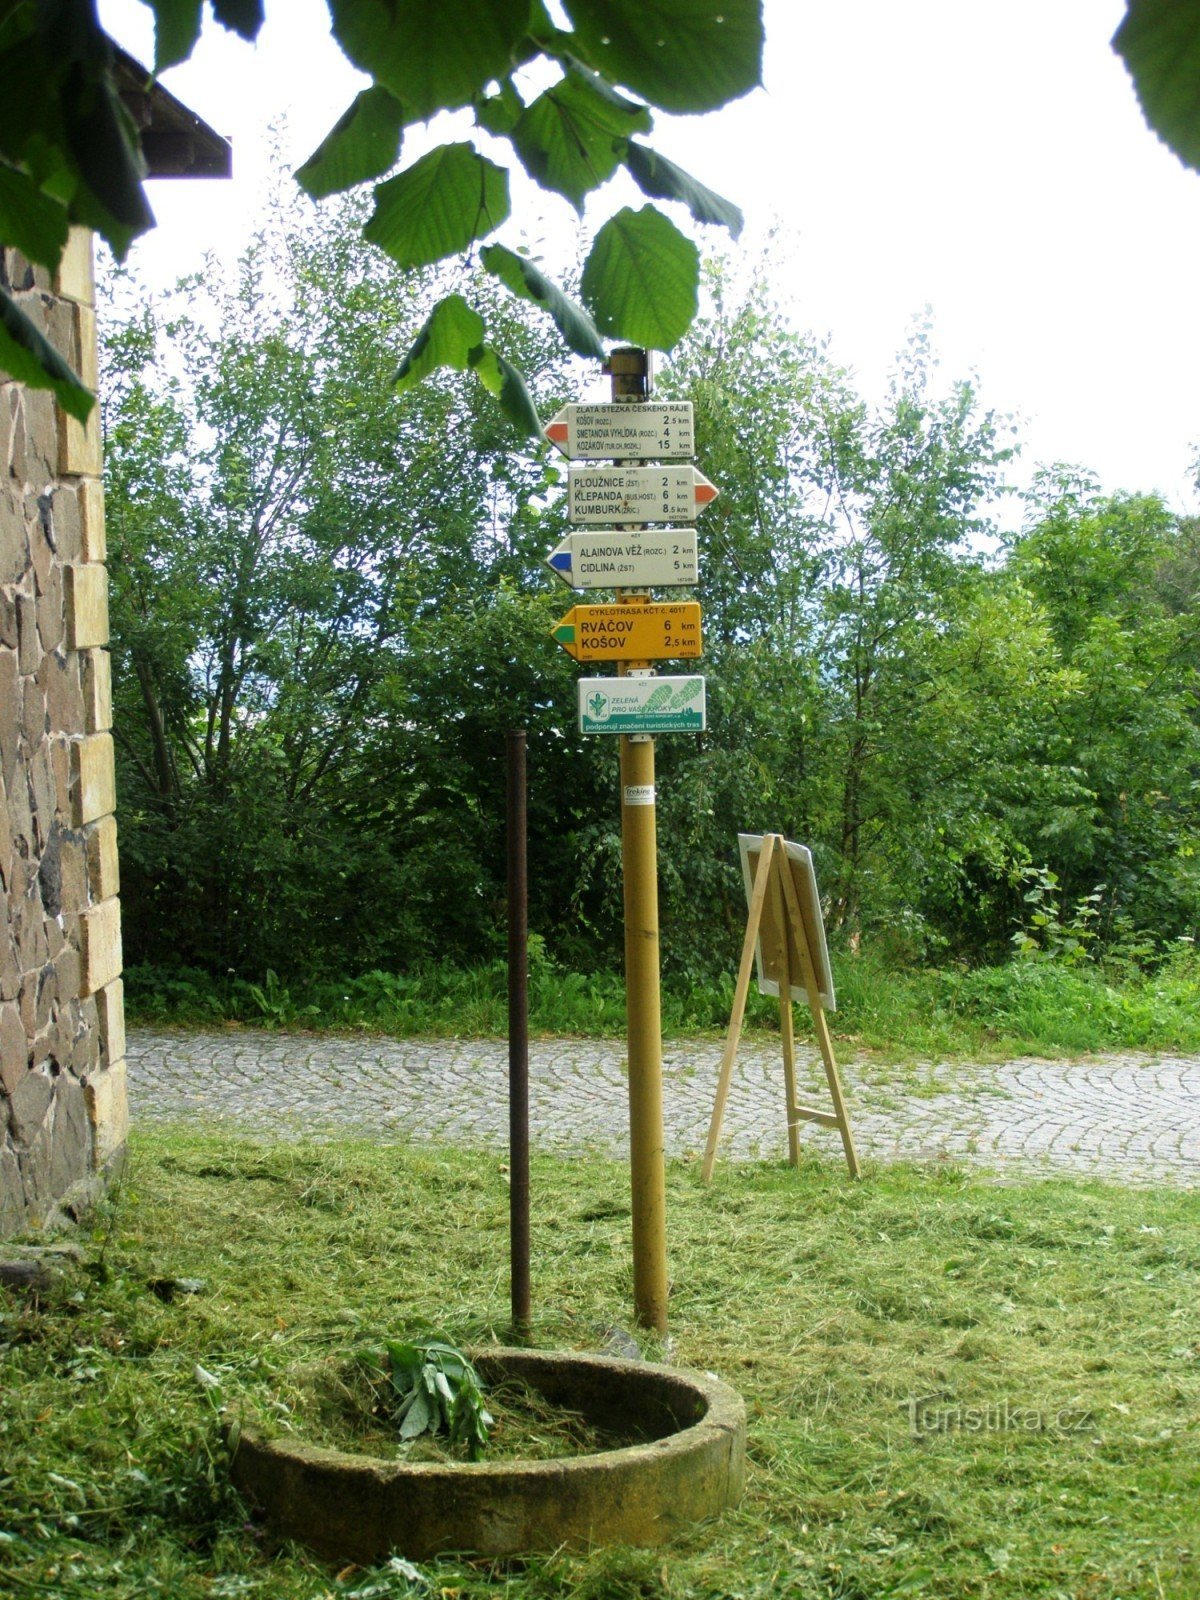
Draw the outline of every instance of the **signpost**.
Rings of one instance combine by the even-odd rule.
[[[545,437],[573,461],[607,461],[609,466],[568,468],[569,521],[597,531],[570,532],[546,558],[549,568],[573,589],[614,588],[617,603],[574,606],[552,631],[555,639],[577,660],[618,664],[618,677],[584,679],[578,684],[580,732],[619,734],[634,1296],[638,1322],[665,1334],[667,1327],[666,1191],[664,1157],[654,734],[704,731],[706,714],[704,677],[658,677],[648,668],[651,661],[702,655],[700,604],[631,602],[639,591],[690,585],[699,579],[695,530],[669,525],[693,523],[719,490],[690,464],[648,465],[647,458],[690,458],[695,452],[691,403],[653,403],[649,352],[639,347],[613,349],[606,366],[612,380],[612,404],[568,404],[548,422]]]
[[[578,730],[584,734],[611,734],[650,735],[675,732],[698,733],[706,729],[706,685],[703,676],[667,676],[648,675],[617,678],[583,678],[578,683],[579,711]]]
[[[695,585],[698,581],[697,535],[694,528],[635,531],[608,530],[604,532],[574,533],[565,537],[546,558],[546,565],[567,585],[576,589],[612,588],[656,588]]]
[[[645,403],[632,406],[627,403],[568,404],[555,414],[544,430],[547,439],[572,460],[611,460],[668,457],[692,459],[694,452],[693,407],[691,402]]]
[[[586,604],[574,606],[552,630],[554,639],[577,661],[642,661],[678,658],[696,658],[702,654],[700,603],[694,601],[671,604]]]
[[[594,525],[615,522],[649,523],[694,522],[703,508],[718,496],[718,489],[691,465],[592,467],[568,469],[568,507],[571,522]]]

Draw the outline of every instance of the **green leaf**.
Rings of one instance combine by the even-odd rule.
[[[518,297],[542,306],[552,318],[567,344],[577,355],[599,360],[604,359],[605,349],[591,317],[545,277],[531,261],[499,244],[483,246],[480,255],[484,266]]]
[[[395,381],[396,390],[401,393],[413,387],[439,368],[445,366],[461,371],[470,366],[470,353],[482,343],[485,329],[482,317],[459,294],[451,294],[438,303],[400,364]]]
[[[413,1389],[410,1403],[406,1406],[399,1431],[401,1439],[410,1439],[418,1436],[429,1428],[432,1422],[436,1425],[437,1417],[424,1388],[419,1386]]]
[[[603,94],[580,73],[571,69],[560,82],[544,92],[527,108],[512,130],[511,140],[527,171],[541,186],[566,196],[581,213],[585,196],[612,176],[622,159],[627,138],[634,131],[648,131],[650,120],[647,108],[615,95]]]
[[[202,0],[146,0],[155,15],[155,63],[154,70],[156,75],[185,60],[190,56],[199,36],[202,17]]]
[[[647,206],[636,212],[626,207],[607,222],[598,232],[584,269],[581,288],[585,300],[601,333],[647,347],[668,351],[679,341],[694,319],[698,304],[699,254],[695,245],[655,208]]]
[[[57,265],[67,240],[68,228],[67,211],[61,203],[43,193],[29,177],[4,163],[0,163],[0,239],[20,250],[29,259],[51,268]]]
[[[744,219],[740,209],[693,178],[688,173],[648,147],[629,141],[625,159],[627,167],[644,193],[653,198],[679,201],[686,205],[697,222],[724,226],[736,239],[742,231]]]
[[[1126,15],[1113,39],[1113,46],[1123,59],[1133,79],[1139,101],[1148,124],[1184,163],[1200,171],[1200,0],[1129,0]]]
[[[499,397],[502,409],[522,435],[540,437],[541,423],[522,374],[490,346],[479,346],[471,353],[471,364],[488,390]]]
[[[334,34],[351,61],[391,91],[406,106],[412,120],[425,120],[437,111],[465,105],[492,80],[505,78],[512,69],[516,47],[526,31],[530,15],[530,0],[423,0],[330,0]]]
[[[51,389],[64,409],[81,423],[86,422],[95,401],[62,357],[4,290],[0,288],[0,370],[29,387]]]
[[[110,72],[77,66],[65,77],[61,98],[66,143],[86,185],[77,193],[71,214],[101,231],[119,258],[124,256],[132,239],[155,224],[140,183],[146,172],[134,123],[118,97]]]
[[[509,215],[508,174],[465,143],[440,146],[394,178],[375,188],[375,210],[364,230],[365,237],[385,250],[402,267],[424,266],[461,251],[499,226]]]
[[[263,0],[213,0],[213,12],[218,22],[228,29],[235,32],[248,41],[255,40],[263,24],[264,16]]]
[[[398,158],[405,115],[404,109],[386,89],[375,85],[358,95],[317,149],[296,172],[297,181],[311,198],[320,199],[380,176],[391,168]]]
[[[763,35],[761,0],[563,0],[588,59],[610,79],[626,85],[656,105],[673,112],[711,111],[760,84]]]
[[[500,91],[496,96],[478,98],[475,105],[475,115],[477,124],[495,137],[505,137],[510,134],[523,113],[525,106],[510,79],[500,85]]]

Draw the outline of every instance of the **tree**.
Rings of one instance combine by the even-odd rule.
[[[173,301],[115,319],[108,346],[105,416],[123,844],[132,959],[144,958],[170,925],[174,958],[207,966],[295,967],[297,926],[303,924],[306,962],[337,946],[350,964],[412,960],[447,930],[443,873],[450,853],[465,910],[475,899],[490,911],[453,935],[464,956],[491,948],[496,851],[491,818],[442,757],[466,719],[468,761],[489,763],[481,717],[503,718],[526,691],[500,676],[504,632],[490,647],[490,681],[470,682],[467,637],[506,618],[523,637],[537,624],[538,604],[501,603],[528,560],[520,547],[529,503],[546,486],[547,458],[515,455],[497,418],[450,381],[435,381],[402,403],[391,390],[395,361],[440,286],[435,274],[403,272],[353,243],[358,207],[316,227],[309,207],[283,211],[251,246],[227,285],[214,267]],[[552,407],[566,383],[539,326],[513,317],[484,282],[478,292]],[[396,912],[381,921],[380,898]]]
[[[504,223],[510,212],[508,164],[514,159],[542,188],[566,197],[582,215],[587,197],[623,166],[648,197],[682,204],[696,221],[741,229],[739,211],[641,141],[653,128],[652,110],[705,113],[748,91],[761,81],[762,0],[563,0],[571,28],[558,28],[541,0],[330,0],[334,35],[350,61],[373,78],[296,176],[308,195],[321,199],[380,177],[363,234],[403,268],[419,269],[472,250]],[[0,240],[49,268],[58,265],[71,221],[98,229],[120,261],[132,240],[154,224],[141,184],[145,169],[136,128],[117,91],[112,44],[98,24],[93,0],[2,0],[0,15]],[[622,209],[599,229],[581,279],[586,312],[544,277],[534,261],[496,242],[481,247],[478,260],[505,290],[549,313],[570,350],[599,360],[607,336],[670,349],[695,316],[698,250],[659,209]],[[540,427],[520,371],[487,332],[479,294],[473,305],[456,291],[440,300],[397,370],[403,388],[443,366],[476,372],[522,431],[536,434]],[[0,367],[25,382],[51,387],[71,414],[86,418],[92,398],[10,296],[0,288]],[[156,20],[156,73],[188,58],[201,31],[202,0],[148,0]],[[406,128],[460,107],[473,111],[472,138],[440,146],[393,175]],[[263,0],[212,0],[217,21],[252,41],[263,23]]]

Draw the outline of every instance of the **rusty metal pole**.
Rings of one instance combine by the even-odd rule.
[[[662,1063],[654,741],[650,735],[621,735],[620,766],[632,1206],[632,1237],[635,1311],[638,1324],[661,1333],[667,1332],[666,1206],[662,1090]],[[636,347],[613,350],[609,360],[613,402],[648,401],[652,387],[649,352]],[[618,601],[648,600],[648,596],[617,592]],[[621,673],[651,664],[636,662],[623,664]]]
[[[514,1333],[520,1338],[528,1337],[531,1323],[529,1141],[528,922],[526,732],[510,730],[506,739],[506,783],[508,966],[511,1312]]]

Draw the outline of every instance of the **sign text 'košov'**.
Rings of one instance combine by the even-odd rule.
[[[694,522],[703,508],[718,496],[718,489],[691,465],[628,467],[589,467],[568,469],[568,510],[570,522],[586,524]]]
[[[577,605],[552,629],[553,638],[575,659],[581,661],[611,660],[624,661],[695,658],[702,655],[700,604],[695,601],[671,604],[625,604]]]
[[[689,586],[698,583],[697,532],[692,528],[629,532],[613,530],[570,534],[546,557],[546,565],[568,586],[579,589]]]
[[[674,677],[641,676],[621,678],[585,678],[578,681],[579,731],[584,734],[656,734],[677,732],[698,733],[706,729],[706,703],[705,680],[702,676]]]
[[[694,454],[693,404],[689,402],[633,404],[603,403],[565,405],[545,427],[546,438],[571,460],[600,460],[654,458],[691,458]]]

